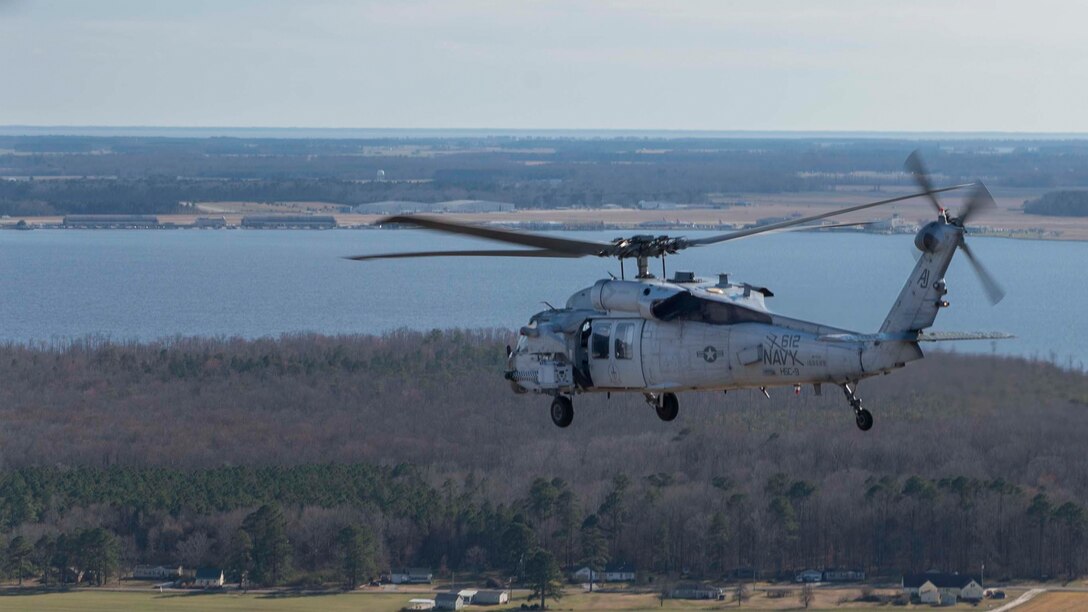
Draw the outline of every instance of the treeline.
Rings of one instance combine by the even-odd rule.
[[[943,142],[870,139],[589,138],[487,137],[348,139],[186,138],[0,136],[1,175],[35,179],[32,184],[0,182],[0,212],[11,214],[111,213],[161,213],[174,211],[179,201],[321,201],[350,205],[391,200],[437,201],[469,198],[508,201],[524,208],[637,204],[641,199],[710,204],[742,194],[834,189],[844,186],[878,187],[909,184],[906,177],[896,175],[910,150],[921,147],[941,184],[983,179],[991,186],[1047,188],[1088,186],[1088,141],[956,141],[950,149]],[[388,180],[372,181],[382,169]]]
[[[1047,193],[1036,199],[1025,201],[1024,206],[1024,213],[1051,216],[1060,216],[1081,217],[1088,216],[1088,191],[1058,191]]]
[[[992,578],[1078,576],[1088,570],[1084,440],[1088,432],[1088,376],[1036,361],[937,354],[898,373],[861,384],[860,392],[878,420],[872,432],[858,432],[841,396],[773,391],[770,402],[757,393],[682,394],[679,420],[662,424],[638,396],[578,396],[573,427],[560,431],[547,419],[547,398],[513,395],[501,375],[506,331],[438,331],[369,337],[296,336],[277,340],[187,339],[133,345],[94,341],[40,347],[0,346],[0,525],[7,574],[73,578],[72,567],[94,582],[140,562],[221,566],[255,583],[351,583],[388,568],[411,566],[506,577],[520,575],[539,549],[564,565],[630,562],[645,575],[687,573],[717,579],[749,567],[765,577],[786,576],[800,568],[857,567],[879,576],[931,569],[974,572],[981,561]]]

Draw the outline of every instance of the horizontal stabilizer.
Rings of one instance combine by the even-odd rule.
[[[1011,334],[1000,332],[951,332],[931,331],[918,334],[917,341],[945,341],[968,340],[995,340],[1012,339],[1016,337]]]
[[[925,342],[971,340],[999,340],[1016,338],[1013,335],[1001,332],[953,332],[934,331],[930,332],[897,332],[870,334],[832,334],[820,336],[816,339],[825,342],[852,343],[877,342]]]

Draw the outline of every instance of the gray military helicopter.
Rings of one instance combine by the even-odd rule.
[[[767,388],[813,386],[818,396],[826,383],[841,387],[863,432],[873,427],[873,416],[855,392],[859,380],[888,373],[924,356],[920,342],[1012,338],[1004,333],[927,332],[940,309],[949,306],[944,275],[957,249],[965,254],[993,304],[1005,294],[965,242],[966,222],[995,203],[981,182],[934,188],[916,152],[909,157],[905,166],[921,188],[921,192],[704,238],[638,235],[601,243],[462,224],[427,216],[405,215],[381,219],[380,224],[402,224],[518,245],[531,249],[409,252],[348,257],[355,261],[417,257],[614,257],[620,259],[621,277],[604,279],[571,295],[564,308],[551,308],[533,315],[520,332],[515,348],[508,348],[506,376],[515,392],[552,395],[551,416],[556,426],[568,427],[573,419],[573,395],[592,392],[640,392],[663,422],[678,416],[680,391],[725,391],[749,388],[767,393]],[[766,233],[811,228],[806,225],[826,218],[919,197],[927,197],[938,214],[914,238],[921,256],[877,333],[861,333],[772,313],[764,303],[773,293],[766,288],[732,281],[725,273],[712,280],[699,279],[691,272],[677,272],[672,279],[656,278],[650,271],[649,259],[661,258],[663,274],[665,257],[689,248],[706,246]],[[973,189],[962,212],[955,217],[937,200],[938,193],[967,188]],[[633,280],[625,279],[624,259],[634,259],[638,270]]]

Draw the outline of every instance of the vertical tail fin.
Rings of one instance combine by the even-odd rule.
[[[916,265],[881,327],[880,332],[920,331],[932,325],[946,293],[944,276],[958,245],[962,228],[939,221],[927,224],[916,236],[915,243],[922,254]]]

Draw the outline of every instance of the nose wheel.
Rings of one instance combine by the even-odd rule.
[[[862,402],[856,395],[853,388],[848,383],[842,385],[843,391],[855,413],[857,427],[862,431],[867,431],[871,429],[873,425],[873,417],[870,411],[862,407]]]
[[[555,425],[561,428],[565,428],[569,426],[573,419],[573,406],[572,401],[568,396],[558,395],[553,400],[550,410],[551,417]]]

